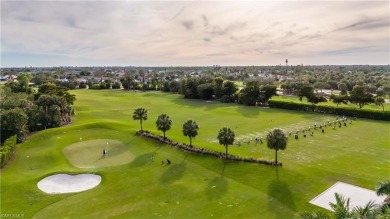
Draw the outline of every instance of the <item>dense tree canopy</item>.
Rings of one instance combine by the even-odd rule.
[[[216,77],[214,80],[213,87],[215,96],[217,97],[215,98],[221,98],[223,94],[223,84],[224,80],[220,77]]]
[[[365,105],[372,103],[374,103],[374,100],[373,95],[368,92],[366,87],[357,85],[357,86],[354,87],[350,94],[350,102],[356,104],[361,108]]]
[[[214,94],[214,87],[213,83],[207,83],[199,85],[197,87],[198,96],[202,99],[205,100],[211,100]]]
[[[317,104],[321,102],[325,102],[327,101],[325,97],[320,94],[315,94],[314,91],[314,87],[311,86],[307,84],[306,84],[302,86],[298,93],[298,98],[299,96],[300,101],[302,101],[303,97],[306,97],[307,101],[313,104],[313,105]]]
[[[337,107],[340,104],[348,104],[348,100],[349,100],[348,96],[342,95],[336,95],[332,94],[330,97],[330,100],[332,100],[332,102],[336,104]]]
[[[263,103],[263,104],[268,102],[269,98],[270,100],[272,96],[276,96],[277,94],[277,87],[274,85],[262,85],[260,89],[260,93],[259,102]]]
[[[27,128],[28,118],[26,114],[22,109],[18,108],[13,108],[15,109],[12,109],[1,111],[0,118],[1,116],[1,142],[3,142],[8,138],[16,134],[19,142],[21,142],[25,139],[28,132],[28,126]]]
[[[230,81],[225,81],[223,84],[223,88],[222,95],[231,96],[233,96],[238,90],[238,89],[234,82]]]
[[[0,107],[1,119],[2,117],[1,138],[2,143],[7,137],[9,137],[17,133],[19,142],[25,139],[26,134],[32,131],[36,131],[48,128],[58,127],[71,122],[71,117],[74,113],[72,106],[76,99],[75,95],[70,94],[67,89],[51,83],[47,83],[40,86],[37,93],[29,93],[33,90],[29,87],[25,88],[26,92],[16,92],[7,86],[1,88],[1,97],[2,101]]]
[[[307,84],[304,85],[300,88],[298,93],[297,95],[302,102],[303,97],[307,97],[306,98],[310,97],[314,95],[314,88],[311,86]]]
[[[255,106],[260,96],[260,87],[258,83],[256,82],[249,82],[240,92],[240,100],[239,98],[240,103],[245,104],[243,105]]]
[[[180,87],[180,83],[178,81],[172,80],[171,82],[170,80],[168,87],[169,87],[169,91],[173,93],[177,93],[178,92]]]

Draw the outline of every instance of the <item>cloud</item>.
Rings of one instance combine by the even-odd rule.
[[[299,38],[303,40],[310,39],[314,39],[319,38],[323,35],[319,34],[306,34],[308,35],[304,35]]]
[[[54,65],[62,59],[79,63],[105,65],[124,63],[121,65],[204,65],[211,64],[240,65],[278,64],[288,58],[291,64],[298,63],[333,64],[330,62],[343,62],[357,64],[366,58],[372,63],[388,63],[389,34],[388,36],[389,17],[388,10],[390,2],[329,2],[264,1],[192,2],[170,2],[128,1],[108,2],[104,1],[16,2],[4,1],[1,8],[1,44],[2,66],[18,63],[22,66],[38,63],[37,58],[26,58],[35,54],[44,61],[46,56],[53,56],[48,65]],[[24,53],[17,59],[9,54]]]
[[[285,37],[291,37],[295,35],[296,34],[292,31],[289,31],[285,33]]]
[[[353,30],[369,30],[381,28],[386,28],[386,29],[390,27],[390,22],[389,17],[381,17],[383,18],[369,19],[363,19],[355,22],[346,26],[337,29],[334,31]]]
[[[226,56],[226,54],[222,53],[209,53],[211,54],[206,54],[206,56]]]
[[[212,26],[207,32],[211,34],[212,35],[225,35],[226,33],[226,29],[224,29],[218,26]]]
[[[204,24],[204,27],[207,27],[209,22],[208,21],[207,17],[204,15],[202,15],[202,19]]]
[[[175,19],[182,13],[185,8],[185,6],[183,6],[178,12],[178,13],[173,16],[170,20],[174,20]]]
[[[74,18],[72,17],[66,17],[65,20],[65,25],[71,27],[76,28],[77,26],[76,27],[76,22]]]
[[[183,21],[181,22],[182,26],[184,26],[186,30],[192,30],[194,23],[193,21],[185,20],[187,21]]]

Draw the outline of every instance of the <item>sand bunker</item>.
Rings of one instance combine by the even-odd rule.
[[[55,175],[49,176],[39,181],[37,185],[39,189],[46,193],[51,194],[70,193],[79,192],[91,189],[95,187],[100,184],[101,180],[101,176],[93,174],[81,174],[77,175],[61,174],[57,174]]]
[[[351,209],[357,206],[361,206],[362,207],[366,204],[371,200],[375,202],[375,204],[382,204],[387,196],[377,196],[375,192],[371,190],[363,188],[353,185],[341,182],[337,182],[332,186],[322,193],[310,201],[310,203],[329,210],[332,210],[328,202],[336,203],[335,197],[335,193],[341,194],[346,198],[350,198],[350,207]]]

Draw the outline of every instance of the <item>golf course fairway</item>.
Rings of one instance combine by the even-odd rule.
[[[23,214],[24,218],[281,218],[298,218],[300,212],[321,209],[308,202],[320,193],[339,181],[373,190],[377,182],[389,178],[390,152],[389,122],[359,119],[345,127],[333,129],[328,126],[323,134],[319,129],[313,130],[314,136],[300,137],[297,141],[290,135],[286,150],[278,152],[278,160],[284,164],[279,168],[261,164],[227,161],[214,157],[188,153],[164,144],[135,135],[140,128],[140,122],[132,120],[133,110],[141,106],[149,111],[147,120],[143,122],[143,129],[159,135],[164,134],[156,129],[156,119],[162,113],[168,114],[172,120],[172,127],[166,134],[168,138],[181,143],[189,144],[189,138],[183,135],[182,126],[185,121],[191,119],[196,121],[200,127],[198,134],[192,141],[195,146],[225,152],[224,147],[217,142],[218,131],[224,127],[229,127],[236,133],[236,141],[241,141],[241,146],[229,145],[229,154],[273,160],[276,152],[267,148],[266,142],[256,144],[253,140],[256,136],[264,138],[272,128],[281,128],[288,132],[322,123],[329,119],[334,121],[335,115],[301,112],[221,103],[216,101],[188,100],[179,95],[156,92],[138,92],[118,90],[71,90],[77,99],[74,106],[77,114],[71,125],[37,132],[29,136],[28,140],[17,146],[15,156],[1,172],[1,214]],[[46,194],[37,187],[37,183],[44,178],[58,173],[63,174],[97,174],[102,177],[100,184],[86,191],[63,194]],[[107,148],[106,158],[101,152]],[[169,166],[166,159],[172,162]]]

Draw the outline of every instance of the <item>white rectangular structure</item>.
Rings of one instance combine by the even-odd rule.
[[[362,207],[367,204],[371,200],[375,202],[375,204],[380,205],[385,201],[386,196],[377,196],[375,191],[367,189],[353,185],[341,182],[337,182],[332,186],[309,202],[310,203],[315,205],[332,211],[331,207],[330,207],[329,203],[336,203],[335,194],[336,193],[343,195],[345,199],[350,198],[350,209],[352,209],[356,206],[360,206]]]

